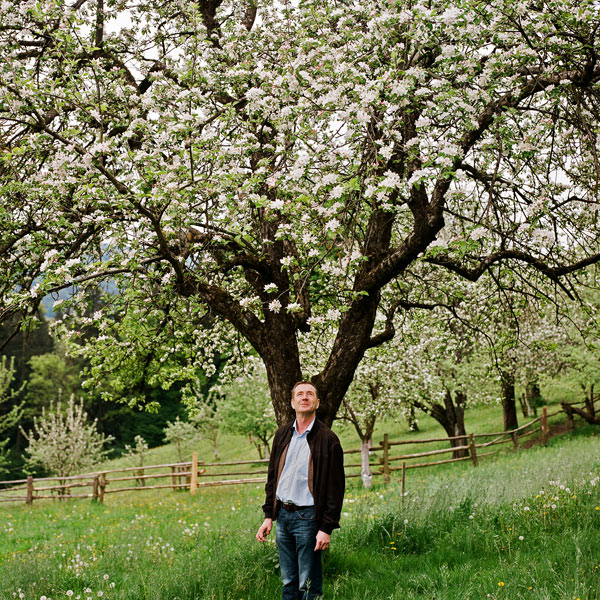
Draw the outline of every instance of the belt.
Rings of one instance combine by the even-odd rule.
[[[293,512],[309,508],[314,508],[314,505],[299,506],[292,503],[286,503],[282,502],[281,505],[285,510],[289,512]]]

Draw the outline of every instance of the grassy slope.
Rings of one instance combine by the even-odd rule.
[[[472,599],[477,598],[600,598],[600,438],[592,427],[581,427],[574,434],[551,440],[548,447],[516,452],[505,450],[498,458],[488,459],[476,469],[465,463],[408,472],[408,495],[402,504],[396,480],[386,487],[379,484],[370,492],[364,492],[354,480],[348,488],[341,531],[336,532],[325,562],[327,598],[340,600],[398,598]],[[104,507],[87,501],[0,506],[0,600],[22,593],[25,598],[67,598],[66,591],[74,590],[74,597],[120,599],[274,599],[280,596],[275,544],[260,545],[252,539],[261,519],[262,485],[208,489],[195,496],[163,490],[109,496]],[[474,432],[499,429],[498,408],[482,408],[471,412]],[[249,458],[248,441],[232,437],[222,440],[222,458]],[[168,462],[176,459],[171,448],[155,449],[147,463]],[[438,437],[441,431],[430,420],[422,419],[420,437]],[[408,435],[403,427],[386,422],[375,437],[377,441],[385,430],[393,437]],[[345,447],[357,446],[356,437],[349,428],[339,430]],[[209,443],[200,442],[201,457],[209,453]]]

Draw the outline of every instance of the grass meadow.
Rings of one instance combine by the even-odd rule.
[[[576,432],[551,439],[546,446],[514,451],[509,448],[473,467],[468,462],[408,471],[406,497],[402,500],[398,478],[386,486],[377,482],[371,491],[363,491],[358,480],[352,480],[347,491],[340,530],[333,533],[332,546],[325,556],[325,598],[332,600],[414,599],[459,600],[479,599],[600,600],[600,431],[579,423]],[[275,543],[259,544],[253,537],[262,520],[262,485],[203,489],[197,494],[159,490],[109,495],[103,505],[84,500],[0,505],[0,599],[55,600],[61,599],[148,600],[274,600],[280,597],[280,584]],[[228,439],[222,458],[248,457],[248,441]],[[498,407],[493,411],[483,407],[477,418],[478,431],[497,429]],[[433,423],[423,420],[420,436],[429,437],[440,434]],[[339,431],[346,448],[358,445],[349,428]],[[168,448],[158,449],[149,463],[171,458]]]

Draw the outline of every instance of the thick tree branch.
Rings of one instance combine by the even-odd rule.
[[[83,284],[94,279],[100,279],[104,280],[118,274],[131,273],[133,269],[127,268],[115,268],[94,272],[48,289],[43,291],[46,294],[58,293],[62,290]],[[140,265],[143,266],[166,260],[161,257],[153,257],[140,261]]]
[[[564,290],[568,297],[572,299],[572,294],[559,279],[559,277],[569,274],[596,263],[600,262],[600,252],[570,264],[552,267],[542,260],[522,251],[506,249],[495,252],[482,259],[475,267],[470,268],[447,257],[432,257],[425,259],[425,261],[445,268],[470,281],[477,281],[492,265],[508,259],[513,259],[530,265],[556,283]]]
[[[194,278],[188,274],[185,279],[185,286],[178,289],[181,296],[189,296],[198,295],[219,314],[230,322],[250,343],[259,353],[264,350],[265,334],[269,335],[263,323],[250,311],[242,308],[239,303],[227,292],[222,288]]]

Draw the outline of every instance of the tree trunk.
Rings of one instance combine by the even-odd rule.
[[[515,377],[513,372],[503,372],[501,376],[502,396],[503,417],[504,423],[504,430],[507,431],[513,430],[518,428],[518,421],[515,397]]]
[[[594,394],[594,386],[593,382],[590,386],[589,396],[586,395],[585,399],[585,403],[587,410],[588,414],[593,418],[595,418]]]
[[[525,418],[529,417],[532,411],[527,398],[526,394],[521,394],[518,398],[521,406],[523,417]]]
[[[460,390],[456,392],[454,401],[450,391],[446,389],[446,394],[444,400],[444,405],[438,404],[434,404],[430,407],[423,405],[416,406],[431,416],[440,423],[450,438],[458,437],[460,439],[451,439],[450,444],[452,448],[456,448],[468,445],[466,431],[464,421],[464,417],[466,398],[466,394]],[[462,458],[468,456],[468,449],[458,449],[453,452],[453,458]]]
[[[370,469],[369,458],[369,450],[371,446],[371,438],[361,438],[361,476],[364,488],[372,488],[372,474]]]
[[[418,422],[415,415],[415,408],[412,404],[409,408],[409,412],[407,416],[407,420],[410,432],[417,432],[419,431]]]
[[[578,415],[584,419],[588,423],[596,425],[600,425],[600,418],[594,415],[590,414],[587,410],[583,410],[575,406],[570,405],[563,403],[562,405],[563,409],[567,411]]]
[[[533,416],[537,416],[537,408],[541,403],[541,392],[539,384],[535,379],[531,379],[527,381],[525,395],[527,404],[532,412]]]
[[[333,423],[340,405],[353,379],[356,369],[369,346],[379,300],[379,294],[374,293],[371,297],[364,297],[359,301],[355,302],[347,312],[342,315],[339,329],[329,358],[322,372],[313,379],[319,389],[321,402],[318,415],[329,427]]]
[[[272,332],[272,341],[262,352],[261,356],[265,364],[272,402],[279,427],[291,422],[294,418],[294,413],[291,406],[291,391],[296,382],[304,380],[300,366],[299,351],[296,336],[293,328],[275,328]]]

